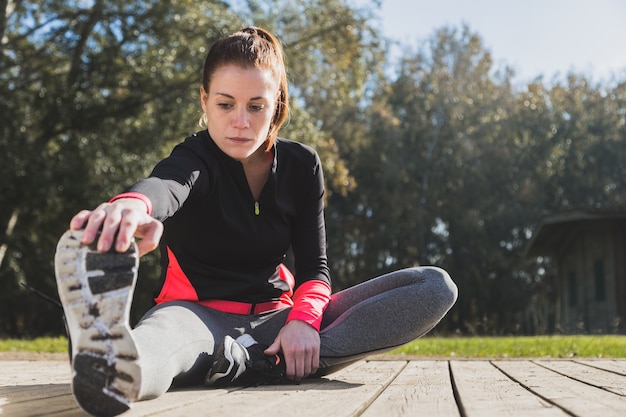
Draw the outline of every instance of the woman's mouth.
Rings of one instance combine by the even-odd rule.
[[[246,138],[240,137],[229,137],[228,139],[231,141],[238,143],[245,143],[250,141],[251,140]]]

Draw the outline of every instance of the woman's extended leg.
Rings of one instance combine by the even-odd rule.
[[[132,332],[139,355],[142,382],[138,399],[148,399],[157,397],[167,391],[171,385],[180,386],[202,385],[212,365],[214,352],[226,335],[236,337],[250,330],[250,318],[255,316],[234,315],[208,308],[191,302],[179,301],[161,304],[151,309],[141,320]]]

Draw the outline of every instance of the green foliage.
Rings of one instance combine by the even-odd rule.
[[[0,193],[0,243],[4,248],[0,262],[0,314],[3,318],[0,333],[20,334],[58,332],[62,329],[60,321],[50,322],[50,313],[56,308],[21,290],[17,283],[24,282],[49,294],[55,294],[52,263],[56,241],[67,225],[71,216],[83,208],[91,208],[147,174],[155,162],[164,156],[165,144],[180,140],[193,130],[198,113],[195,94],[200,81],[199,70],[209,45],[220,35],[219,30],[227,26],[229,15],[223,3],[173,2],[136,2],[95,0],[90,2],[54,1],[9,3],[3,16],[7,17],[0,59],[0,90],[4,99],[1,110],[0,151],[2,155]],[[203,20],[207,25],[190,24]]]
[[[25,283],[49,295],[56,294],[52,261],[57,239],[67,227],[70,217],[81,209],[91,209],[149,173],[153,165],[189,134],[196,131],[200,111],[198,90],[201,80],[203,61],[210,45],[217,39],[246,25],[266,23],[265,8],[258,8],[248,17],[243,13],[235,14],[230,5],[221,1],[180,0],[176,1],[103,1],[45,0],[36,2],[5,2],[0,18],[0,94],[8,99],[0,103],[0,234],[0,334],[24,335],[57,334],[63,330],[58,308],[27,292],[18,284]],[[317,49],[323,58],[330,36],[339,36],[336,31],[316,32],[319,18],[331,19],[336,13],[349,15],[350,9],[341,2],[294,2],[285,5],[284,22],[299,21],[298,32],[287,32],[289,42],[309,48]],[[300,140],[317,145],[327,169],[330,196],[333,190],[344,194],[351,185],[351,179],[329,134],[319,130],[319,119],[310,117],[304,109],[294,106],[295,112],[288,129]],[[143,260],[133,314],[135,318],[150,305],[151,292],[158,274],[158,264],[154,254]],[[345,62],[328,68],[342,68],[342,84],[355,79]],[[299,7],[312,7],[319,12],[332,3],[332,11],[301,15]],[[367,49],[353,40],[347,47]],[[353,91],[346,84],[341,91]]]
[[[405,53],[396,76],[381,85],[366,112],[369,122],[365,145],[346,154],[348,166],[358,185],[353,193],[330,201],[342,211],[335,214],[341,223],[338,239],[331,241],[334,277],[343,284],[353,282],[355,276],[362,280],[391,270],[418,264],[436,264],[448,270],[459,286],[460,300],[439,328],[471,334],[542,333],[552,331],[553,282],[548,261],[527,259],[524,250],[536,224],[544,215],[570,209],[619,208],[624,206],[625,129],[623,83],[611,88],[591,85],[585,77],[570,75],[565,84],[544,85],[539,81],[527,86],[527,91],[513,89],[510,70],[493,69],[489,52],[484,50],[480,37],[465,27],[460,30],[442,28],[419,51]],[[348,139],[337,138],[341,150]]]

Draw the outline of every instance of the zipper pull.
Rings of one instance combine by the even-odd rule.
[[[260,207],[258,202],[255,202],[254,207],[254,212],[256,216],[257,214],[257,217],[260,213]]]

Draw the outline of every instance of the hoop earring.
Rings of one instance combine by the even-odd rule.
[[[206,113],[203,113],[198,122],[198,125],[203,128],[208,128],[207,121]]]

